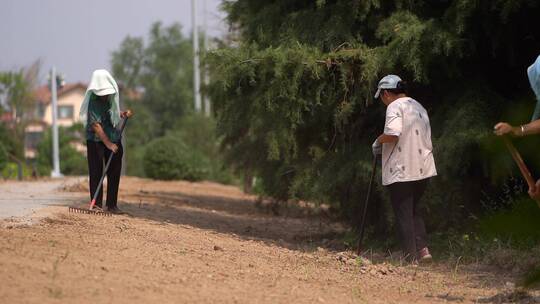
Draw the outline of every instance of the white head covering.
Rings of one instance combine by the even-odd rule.
[[[114,94],[111,101],[111,108],[109,111],[112,124],[115,128],[119,124],[120,120],[119,91],[117,83],[107,70],[101,69],[94,71],[89,85],[86,92],[80,111],[80,120],[86,128],[87,122],[88,107],[91,95],[94,94],[98,96],[102,96]]]

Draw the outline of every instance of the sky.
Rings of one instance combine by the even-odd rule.
[[[167,26],[177,22],[182,25],[184,34],[189,36],[192,27],[191,12],[191,0],[94,0],[90,1],[80,0],[0,0],[0,71],[11,70],[29,66],[38,59],[42,61],[40,83],[46,82],[46,74],[54,64],[59,73],[64,74],[67,83],[78,82],[88,82],[93,70],[103,68],[109,69],[111,53],[118,48],[122,40],[127,36],[147,38],[151,25],[158,20]],[[197,0],[198,24],[202,27],[204,15],[206,17],[210,36],[223,36],[227,31],[227,27],[223,19],[225,14],[219,10],[221,0]],[[206,10],[203,8],[206,1]]]

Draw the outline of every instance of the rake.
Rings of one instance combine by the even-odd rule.
[[[106,212],[99,207],[95,206],[97,197],[102,187],[104,179],[106,175],[111,162],[114,155],[114,153],[111,153],[108,159],[97,188],[93,195],[88,209],[84,208],[72,207],[68,207],[68,211],[74,213],[79,213],[96,215],[107,216],[111,216],[113,213]],[[123,120],[120,131],[121,136],[125,127],[127,123],[128,117]]]

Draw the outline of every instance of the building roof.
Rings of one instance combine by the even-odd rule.
[[[34,90],[34,95],[38,103],[47,104],[51,103],[51,92],[48,85],[43,85]],[[57,93],[57,97],[61,97],[63,95],[78,89],[85,91],[87,86],[83,83],[79,82],[77,83],[72,83],[64,85]]]
[[[0,116],[0,121],[6,123],[8,123],[13,121],[13,114],[10,112],[3,112]]]

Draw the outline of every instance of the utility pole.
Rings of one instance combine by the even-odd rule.
[[[201,112],[201,107],[200,84],[200,79],[199,48],[199,41],[197,19],[197,13],[196,0],[192,0],[192,12],[193,48],[194,57],[193,61],[194,77],[194,96],[195,112]]]
[[[207,17],[207,13],[206,0],[203,0],[203,17],[204,39],[204,43],[203,47],[206,55],[208,51],[208,32]],[[211,113],[210,105],[210,101],[207,93],[204,96],[204,110],[205,116],[209,117]],[[209,81],[209,76],[207,66],[205,65],[203,73],[204,85],[208,87]]]
[[[54,65],[51,70],[51,76],[50,74],[51,82],[51,94],[52,116],[52,134],[53,140],[52,144],[53,170],[51,173],[51,177],[56,177],[54,178],[62,177],[60,170],[59,147],[59,139],[57,119],[57,81],[56,70]]]

